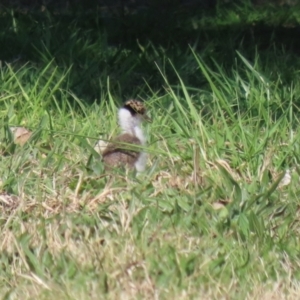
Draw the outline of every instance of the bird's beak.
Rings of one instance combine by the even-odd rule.
[[[144,120],[150,123],[152,123],[152,119],[148,116],[147,115],[143,115],[142,118]]]

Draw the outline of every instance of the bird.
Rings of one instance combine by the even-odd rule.
[[[125,102],[123,106],[119,109],[118,114],[119,125],[121,129],[122,133],[109,143],[103,151],[102,154],[102,159],[106,169],[118,168],[124,166],[130,169],[135,169],[139,173],[144,171],[146,166],[147,157],[146,153],[141,150],[139,146],[146,146],[146,137],[141,127],[142,121],[146,121],[151,122],[151,119],[146,114],[146,108],[143,102],[134,99],[130,99]]]

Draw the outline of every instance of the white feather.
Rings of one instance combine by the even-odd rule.
[[[135,135],[135,133],[134,129],[137,125],[139,127],[141,123],[141,119],[139,115],[132,116],[131,112],[127,109],[125,108],[121,108],[118,113],[119,123],[119,124],[121,128],[124,133],[129,133],[133,135]]]
[[[141,152],[139,157],[135,164],[135,167],[138,172],[143,172],[145,170],[147,161],[147,154],[145,152]]]
[[[128,133],[138,138],[143,146],[146,144],[146,138],[143,131],[141,127],[142,119],[141,121],[141,116],[137,114],[133,116],[129,110],[125,108],[121,108],[118,113],[119,123],[123,133]],[[138,172],[141,172],[145,170],[147,160],[147,156],[145,152],[141,152],[139,157],[136,163],[135,162],[135,167]]]

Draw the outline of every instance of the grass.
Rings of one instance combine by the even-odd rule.
[[[26,83],[30,70],[14,72],[11,68],[2,68],[4,78],[15,78],[13,87],[6,88],[12,81],[3,80],[2,117],[10,125],[24,125],[33,130],[34,134],[29,143],[22,147],[16,146],[1,161],[2,191],[16,196],[17,206],[2,205],[1,226],[2,230],[1,259],[2,294],[9,300],[22,296],[27,299],[57,297],[75,299],[90,297],[96,299],[100,293],[109,298],[128,297],[164,298],[175,297],[187,298],[203,295],[208,298],[224,296],[234,299],[264,297],[274,289],[282,294],[292,295],[298,291],[296,282],[298,275],[298,191],[299,171],[298,167],[299,135],[296,130],[298,122],[298,106],[292,101],[299,88],[296,84],[280,96],[289,101],[285,106],[277,100],[281,89],[258,73],[250,63],[240,56],[240,69],[245,68],[242,75],[235,69],[235,78],[229,78],[220,68],[217,76],[195,55],[199,68],[210,84],[212,90],[194,97],[178,77],[180,94],[170,86],[164,96],[147,99],[154,122],[148,128],[150,157],[147,172],[139,177],[116,172],[114,180],[105,175],[101,162],[92,148],[100,132],[108,140],[111,132],[116,133],[116,104],[109,95],[100,105],[86,106],[73,95],[80,108],[71,106],[68,101],[57,101],[56,92],[63,98],[68,94],[59,88],[68,73],[56,77],[43,72],[33,80],[33,85],[42,88],[38,93]],[[292,179],[289,185],[281,187],[280,183],[286,169],[291,171]],[[244,106],[240,109],[241,95],[244,90],[251,90]],[[201,102],[209,103],[203,112]],[[7,149],[12,145],[3,143],[2,148]],[[38,83],[42,81],[49,82],[42,87]]]
[[[140,48],[138,63],[131,68],[135,51],[102,44],[97,38],[81,42],[78,28],[68,42],[70,56],[55,57],[51,48],[66,54],[67,47],[58,47],[60,42],[59,31],[50,27],[41,35],[49,38],[49,44],[42,50],[27,53],[40,55],[37,59],[1,65],[0,97],[1,139],[0,251],[0,291],[1,299],[114,299],[297,299],[299,292],[299,152],[299,97],[300,91],[298,61],[292,52],[276,47],[260,52],[254,47],[246,50],[242,44],[238,52],[230,48],[236,36],[231,37],[221,59],[217,58],[219,52],[213,43],[200,50],[194,47],[183,50],[174,50],[170,56],[163,46],[157,46],[150,42],[145,49]],[[147,150],[149,157],[146,173],[137,175],[116,170],[113,176],[105,173],[100,157],[92,148],[98,138],[109,139],[118,133],[116,112],[123,99],[127,76],[135,77],[142,65],[145,61],[143,74],[153,74],[149,81],[139,82],[130,94],[146,100],[153,123],[144,127],[148,137]],[[98,56],[89,58],[85,53],[97,53],[96,48],[107,49],[106,58],[117,65],[111,68],[107,67],[99,80],[87,85],[82,70],[93,76],[105,59]],[[24,126],[33,132],[30,141],[23,146],[14,145],[10,126]],[[83,97],[89,90],[98,101],[90,103]],[[221,63],[230,51],[234,64]],[[65,32],[76,28],[76,19]],[[87,68],[80,66],[83,60],[89,64]],[[291,181],[284,184],[288,173]],[[82,60],[76,55],[82,50]],[[80,87],[74,88],[77,81]]]

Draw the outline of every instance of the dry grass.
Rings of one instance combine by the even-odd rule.
[[[241,91],[214,85],[208,69],[199,60],[199,66],[212,84],[212,92],[206,94],[207,112],[203,115],[196,96],[192,99],[182,82],[181,90],[185,97],[181,98],[169,87],[170,93],[159,99],[155,97],[149,100],[150,114],[155,116],[153,124],[145,128],[149,138],[147,150],[149,157],[146,173],[137,175],[127,170],[105,171],[100,157],[94,148],[96,141],[107,139],[116,133],[116,105],[110,96],[99,105],[85,106],[73,95],[80,109],[58,103],[51,87],[41,90],[54,104],[55,109],[41,106],[41,98],[31,93],[32,89],[22,83],[22,74],[9,73],[21,83],[15,89],[22,91],[19,97],[4,95],[2,114],[4,120],[1,141],[2,159],[0,163],[1,192],[0,197],[0,226],[1,230],[0,251],[0,290],[4,299],[99,299],[100,295],[108,299],[295,299],[299,290],[297,282],[299,275],[299,170],[298,166],[299,148],[299,135],[291,129],[298,124],[297,113],[293,114],[293,105],[281,112],[285,116],[275,119],[265,104],[266,84],[255,81],[255,72],[250,73],[248,80],[257,89],[252,92],[261,97],[259,102],[255,97],[248,99],[250,108],[243,111],[233,110],[234,105],[225,101],[222,95],[231,92],[233,97]],[[28,127],[32,133],[28,141],[22,145],[14,143],[15,139],[9,127]],[[68,103],[63,90],[59,90],[60,96]],[[23,105],[23,97],[33,100]],[[274,99],[279,91],[274,88]],[[298,84],[293,93],[298,94]],[[228,78],[221,74],[225,83]]]

